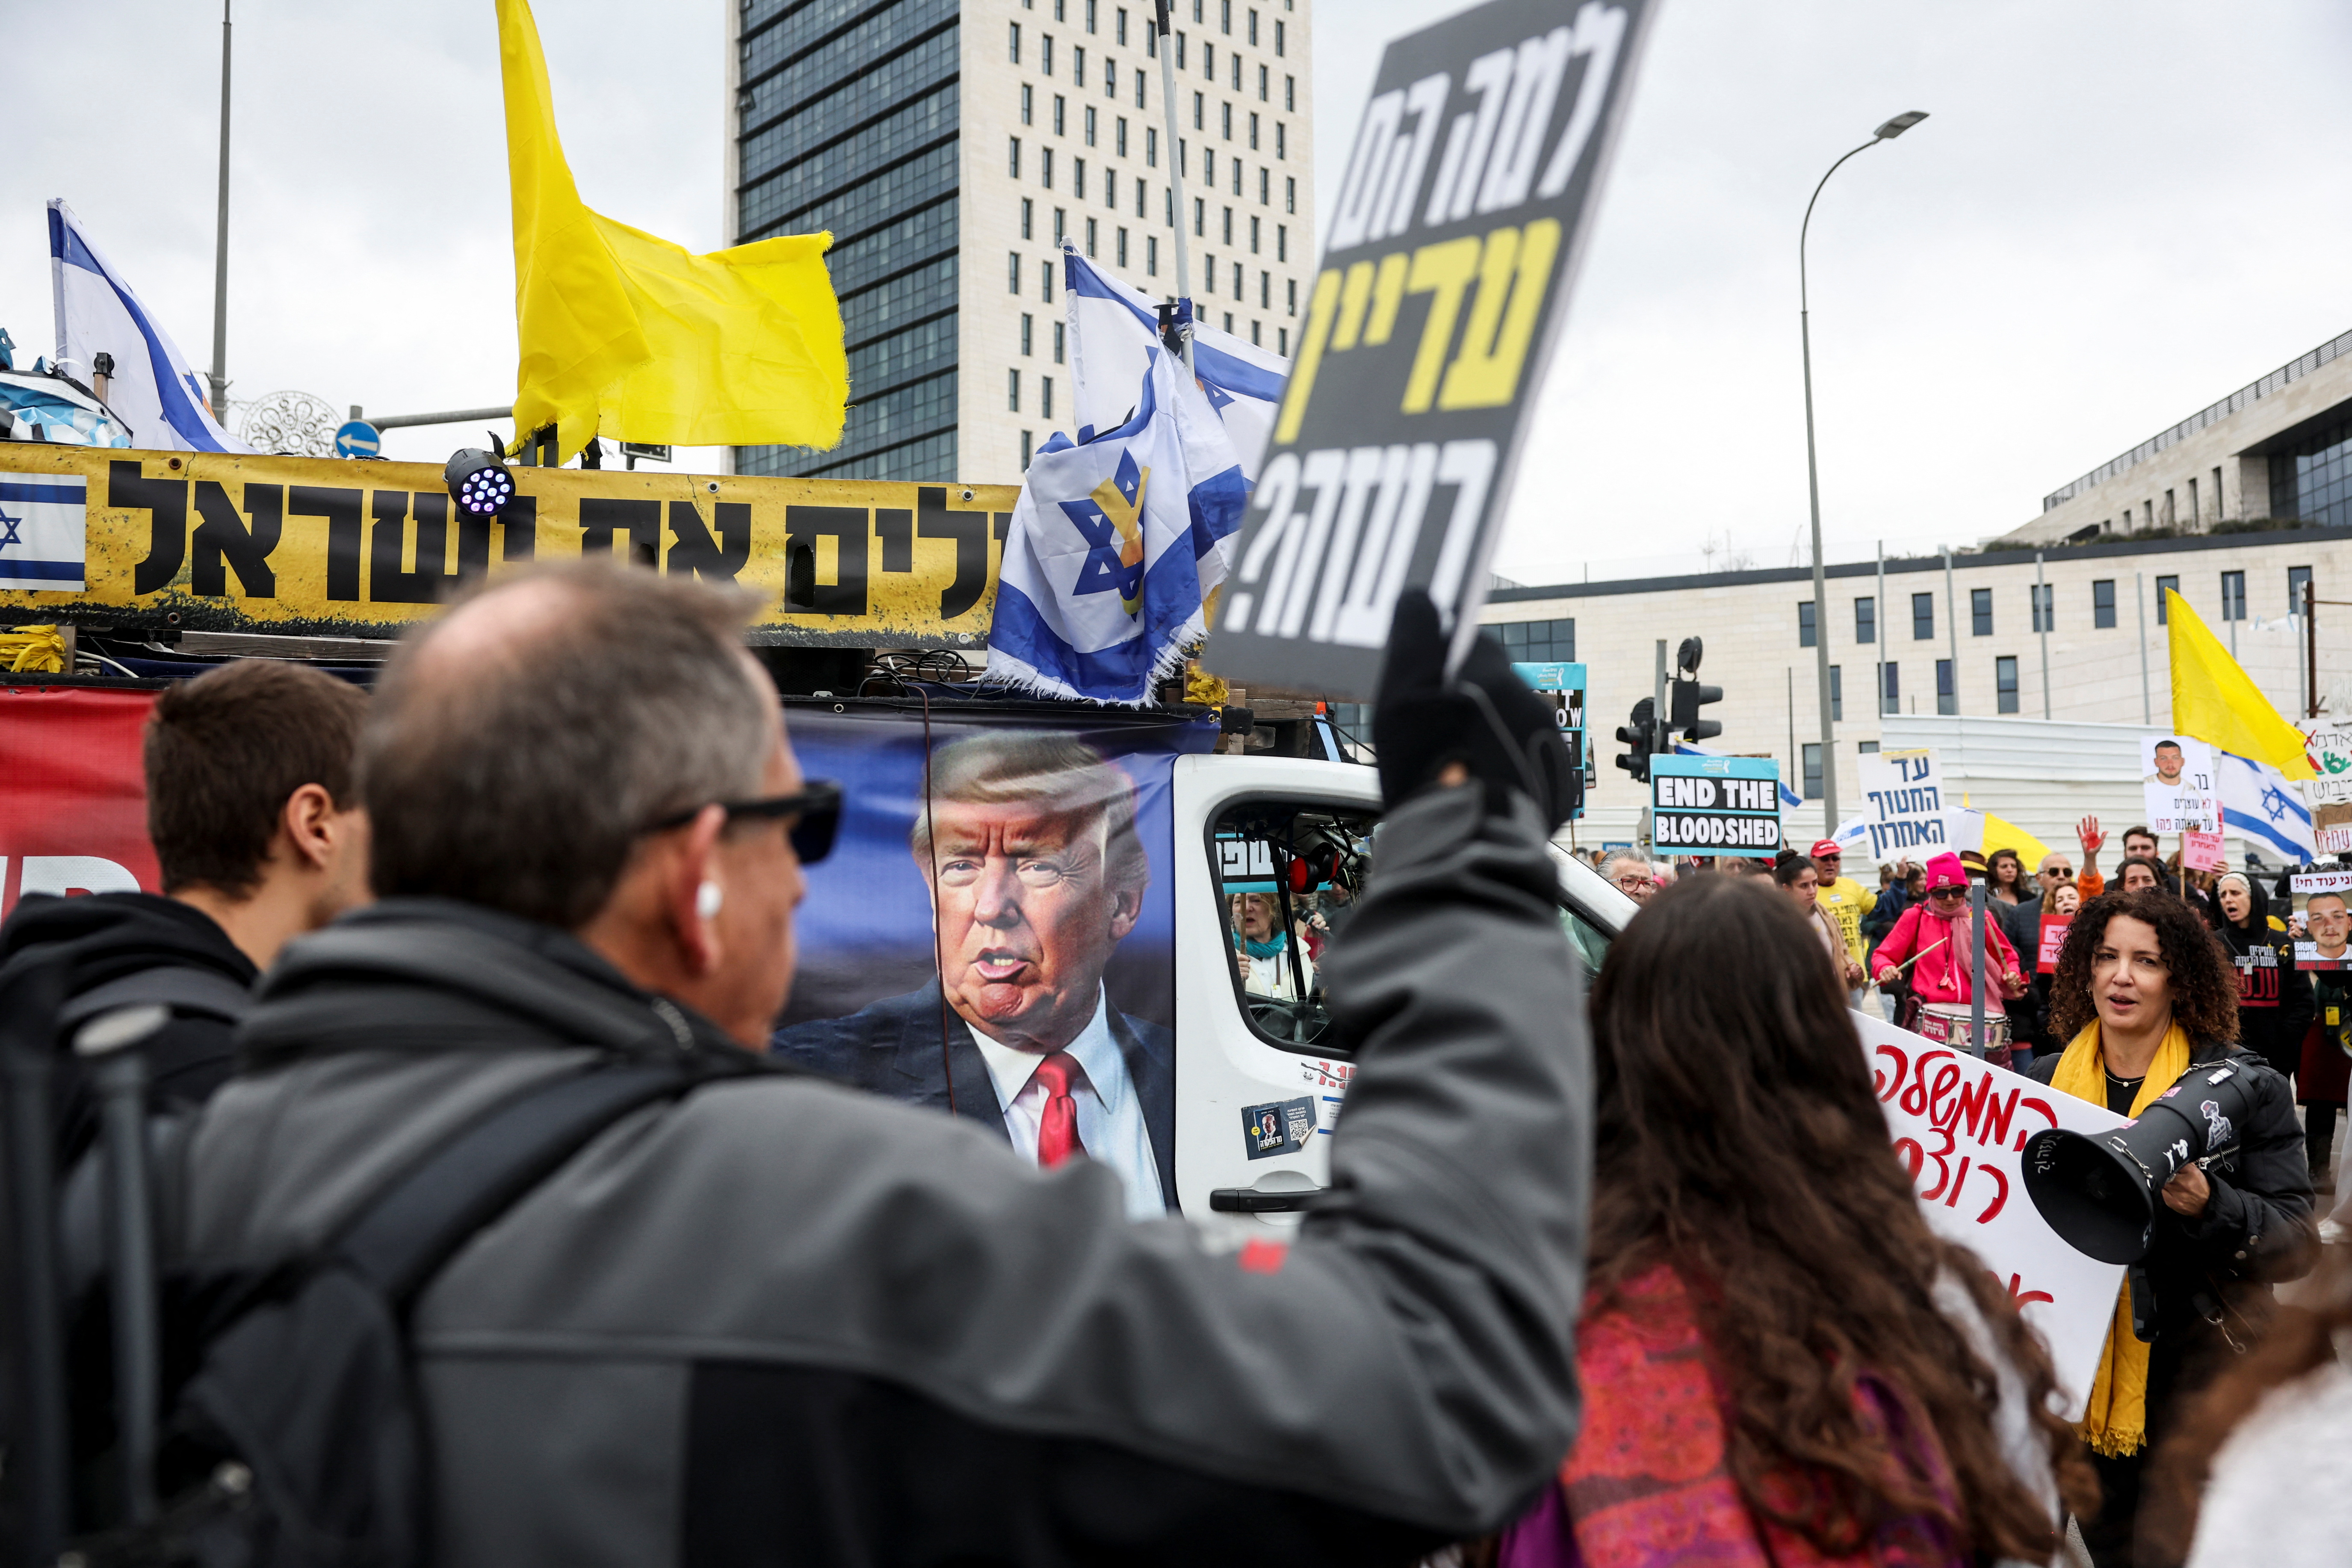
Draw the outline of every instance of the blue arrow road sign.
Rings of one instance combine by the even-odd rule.
[[[374,458],[380,455],[382,441],[381,434],[373,425],[361,420],[352,420],[342,425],[334,435],[334,446],[337,455],[345,458]]]

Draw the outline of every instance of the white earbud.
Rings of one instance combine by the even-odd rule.
[[[723,890],[715,881],[704,880],[698,886],[696,901],[696,909],[698,918],[708,921],[716,918],[723,905]]]

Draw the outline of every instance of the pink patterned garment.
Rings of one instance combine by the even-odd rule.
[[[1554,1488],[1501,1538],[1500,1568],[1957,1568],[1965,1561],[1948,1529],[1932,1519],[1910,1518],[1890,1523],[1861,1553],[1829,1557],[1792,1531],[1755,1516],[1741,1495],[1727,1459],[1725,1415],[1690,1300],[1680,1278],[1663,1265],[1622,1288],[1617,1305],[1579,1324],[1579,1370],[1585,1399],[1583,1427]],[[1937,1446],[1909,1432],[1901,1404],[1877,1379],[1864,1378],[1857,1388],[1873,1423],[1893,1433],[1896,1449],[1948,1499],[1955,1490]],[[1775,1479],[1791,1488],[1804,1483],[1791,1475]]]

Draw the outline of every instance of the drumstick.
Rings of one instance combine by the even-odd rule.
[[[1894,973],[1898,976],[1926,955],[1950,940],[1948,936],[1931,943],[1895,968]]]

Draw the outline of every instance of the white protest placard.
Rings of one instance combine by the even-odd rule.
[[[1931,748],[1863,755],[1858,761],[1863,809],[1860,817],[1874,861],[1884,862],[1899,858],[1920,861],[1963,847],[1963,814],[1958,802],[1947,803],[1936,753]]]
[[[2053,1126],[2092,1136],[2126,1123],[2126,1118],[1895,1026],[1869,1013],[1855,1011],[1854,1019],[1895,1147],[1912,1173],[1923,1215],[1935,1234],[1972,1249],[2007,1289],[2024,1318],[2048,1345],[2068,1419],[2079,1418],[2093,1385],[2126,1270],[2080,1252],[2052,1230],[2023,1188],[2022,1151],[2028,1136]]]
[[[2210,747],[2204,742],[2166,735],[2142,736],[2140,746],[2146,812],[2150,831],[2160,837],[2196,831],[2218,834],[2221,824]]]
[[[2292,911],[2303,915],[2304,926],[2294,945],[2296,969],[2338,971],[2352,969],[2352,868],[2336,867],[2293,874],[2290,880]]]
[[[2352,729],[2331,725],[2310,731],[2306,739],[2306,752],[2317,771],[2317,777],[2299,783],[2306,802],[2314,805],[2352,803]]]

